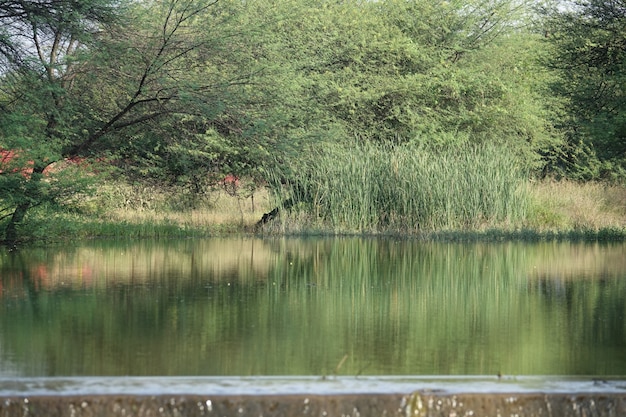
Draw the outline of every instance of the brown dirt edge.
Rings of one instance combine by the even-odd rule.
[[[524,417],[563,416],[626,416],[626,393],[566,393],[453,394],[428,391],[408,394],[258,395],[159,395],[151,396],[99,395],[23,396],[0,396],[0,417],[25,416],[47,416],[102,417],[107,416],[142,417],[194,417],[198,416],[233,417],[277,417],[304,416],[327,417],[408,417],[513,416]]]

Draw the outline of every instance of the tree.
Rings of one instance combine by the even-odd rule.
[[[560,152],[561,157],[556,167],[565,170],[568,175],[584,179],[626,177],[626,3],[622,0],[581,0],[555,6],[545,11],[544,32],[553,52],[545,62],[548,67],[557,71],[560,77],[553,85],[553,93],[564,100],[564,116],[560,122],[560,127],[566,134],[567,142]]]
[[[228,60],[224,51],[233,44],[228,35],[199,29],[204,22],[224,19],[216,8],[217,0],[173,0],[122,4],[116,1],[102,0],[57,0],[46,3],[32,0],[16,2],[10,7],[5,3],[5,30],[2,36],[4,72],[1,81],[0,147],[17,151],[22,160],[33,166],[32,175],[23,176],[17,171],[4,169],[0,177],[7,222],[4,241],[13,246],[17,240],[17,227],[31,207],[50,201],[61,202],[69,192],[78,191],[68,184],[60,189],[60,183],[42,179],[46,167],[60,160],[79,156],[89,158],[106,157],[119,160],[138,150],[152,157],[159,146],[166,145],[174,148],[182,143],[181,126],[190,142],[206,139],[203,135],[212,129],[237,130],[241,119],[225,110],[233,108],[239,90],[249,83],[253,69]],[[192,154],[195,146],[184,146]]]
[[[114,2],[107,0],[78,1],[74,0],[36,1],[8,1],[0,4],[0,20],[2,27],[0,34],[0,62],[3,68],[1,81],[2,93],[0,104],[0,146],[5,149],[14,150],[18,156],[17,160],[32,166],[31,173],[23,176],[22,170],[3,169],[0,179],[5,215],[10,217],[5,232],[5,241],[12,246],[17,239],[17,226],[31,207],[64,196],[57,187],[60,183],[41,182],[45,168],[70,153],[65,151],[72,137],[71,126],[78,113],[65,110],[72,107],[71,98],[66,94],[84,69],[82,55],[96,40],[97,32],[116,22],[117,14]]]
[[[189,53],[169,63],[164,73],[166,79],[159,79],[158,86],[168,85],[178,95],[168,102],[169,109],[167,113],[124,130],[125,140],[116,148],[119,159],[132,162],[124,167],[126,174],[136,179],[148,176],[154,181],[187,185],[199,193],[209,184],[229,174],[259,178],[265,161],[286,137],[283,133],[289,100],[285,93],[288,69],[266,51],[266,32],[263,27],[270,17],[255,15],[248,3],[223,1],[203,18],[194,19],[186,30],[194,33]],[[111,64],[111,54],[107,54],[105,68],[114,68],[110,78],[116,79],[116,67],[125,66],[129,74],[142,66],[142,58],[119,55],[119,60]],[[142,32],[121,41],[129,45],[141,45],[145,36]],[[146,25],[155,20],[153,9],[145,9]],[[180,45],[176,45],[171,52],[181,51]],[[137,79],[139,73],[129,79]],[[119,50],[129,49],[122,45]]]
[[[536,37],[523,28],[525,12],[529,10],[526,4],[510,0],[490,1],[424,1],[388,0],[383,2],[325,1],[306,8],[286,0],[274,5],[274,11],[280,15],[282,8],[299,11],[298,18],[282,19],[274,26],[276,47],[288,56],[295,80],[300,82],[301,94],[306,94],[310,119],[300,118],[314,132],[316,126],[324,126],[328,136],[343,137],[350,142],[354,136],[375,141],[416,141],[428,143],[445,141],[504,142],[532,151],[554,140],[543,117],[543,97],[531,87],[533,81],[544,82],[531,54],[539,45]]]

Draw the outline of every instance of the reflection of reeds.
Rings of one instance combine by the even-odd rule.
[[[565,285],[531,279],[533,267],[557,256],[587,257],[599,255],[596,245],[581,245],[575,250],[562,250],[552,243],[460,244],[383,239],[309,239],[261,240],[229,239],[99,244],[85,250],[25,253],[25,259],[55,260],[58,271],[70,271],[92,257],[100,271],[108,271],[99,288],[57,284],[58,291],[37,291],[24,279],[25,292],[31,297],[7,298],[0,320],[0,337],[20,365],[22,374],[154,375],[279,375],[434,374],[580,374],[590,369],[599,374],[615,371],[606,364],[612,348],[621,348],[626,280],[572,280]],[[1,255],[0,266],[7,271],[9,255]],[[49,357],[54,359],[54,371],[46,369]],[[220,256],[229,256],[229,262],[219,263]]]

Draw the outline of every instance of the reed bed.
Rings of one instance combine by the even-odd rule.
[[[278,201],[288,202],[292,208],[287,216],[283,216],[282,230],[289,232],[293,226],[330,231],[334,233],[417,233],[446,230],[479,230],[496,227],[502,228],[522,222],[526,215],[529,201],[526,186],[527,174],[523,166],[507,150],[490,146],[468,146],[440,149],[427,148],[412,144],[386,144],[356,143],[349,147],[331,146],[313,153],[306,163],[295,164],[288,167],[292,174],[286,184],[276,188]]]

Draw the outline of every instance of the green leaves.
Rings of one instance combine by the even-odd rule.
[[[565,169],[575,176],[581,175],[588,178],[610,177],[623,171],[626,166],[626,86],[626,4],[622,0],[609,2],[594,0],[580,1],[575,9],[553,10],[546,20],[546,32],[550,35],[547,39],[553,48],[553,54],[547,58],[546,63],[557,71],[561,77],[553,85],[552,93],[564,98],[570,118],[563,120],[563,128],[568,134],[568,148],[578,148],[568,153],[568,157],[562,161]],[[606,167],[602,169],[593,169],[594,165]],[[586,155],[582,160],[580,155]]]

